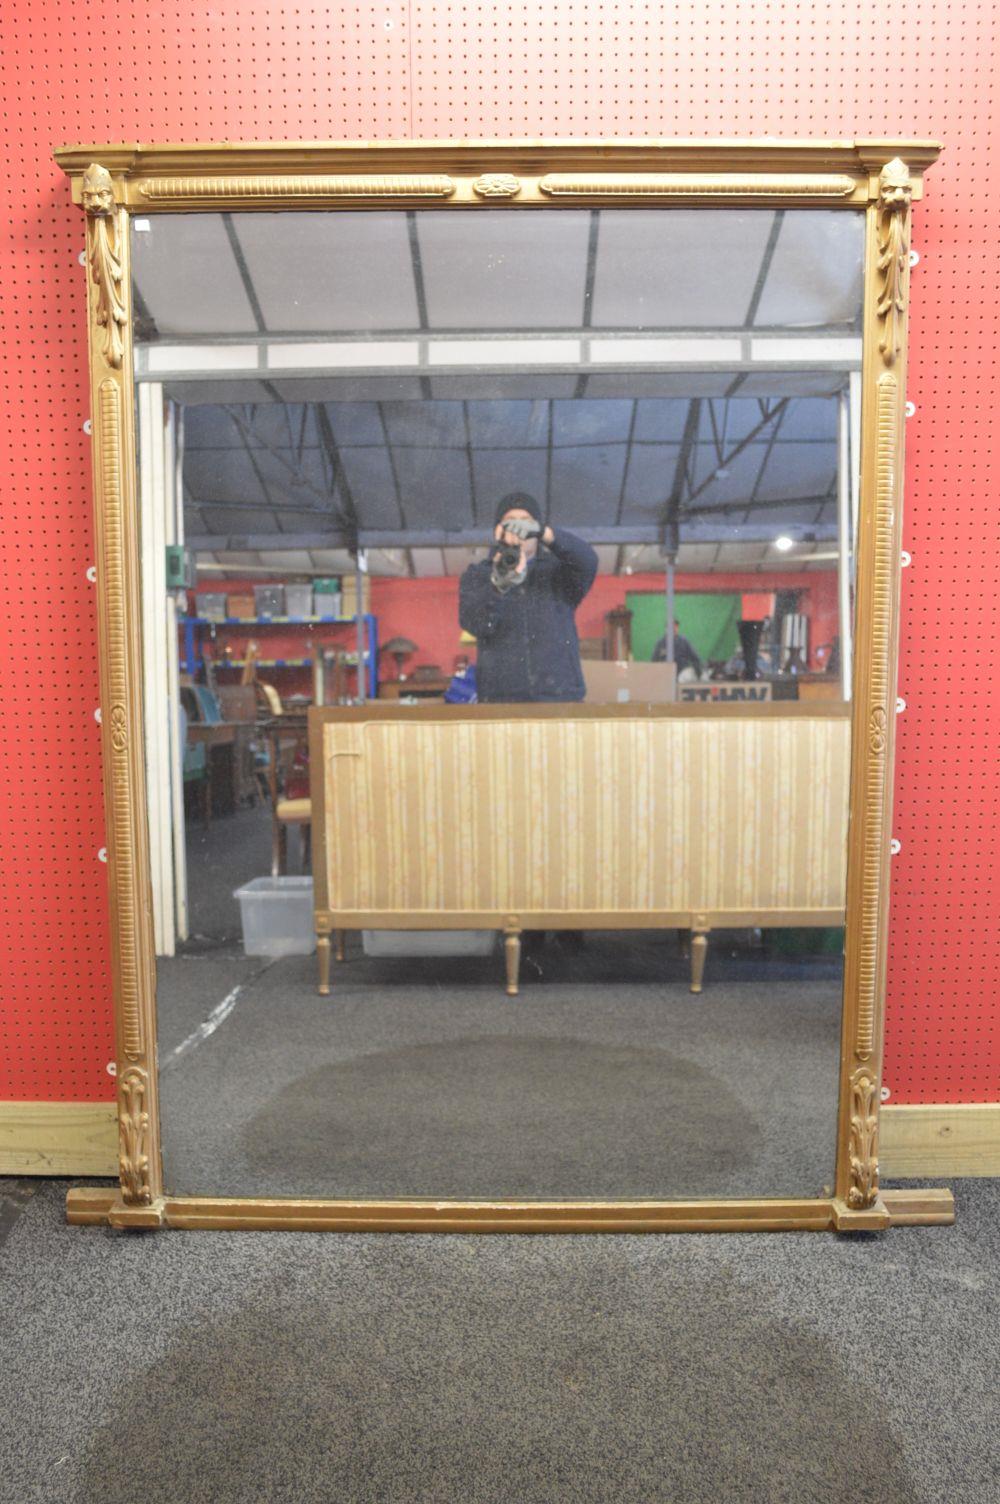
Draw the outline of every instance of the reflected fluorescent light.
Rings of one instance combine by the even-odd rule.
[[[433,366],[476,366],[488,370],[495,366],[548,365],[577,367],[580,363],[581,353],[580,341],[575,339],[501,339],[491,340],[459,340],[445,339],[429,341],[427,347],[428,365]]]
[[[799,336],[792,338],[767,336],[752,338],[751,343],[751,358],[754,363],[794,363],[801,369],[814,365],[829,364],[844,367],[860,366],[862,355],[862,341],[860,337],[818,336]]]
[[[742,342],[738,339],[716,338],[703,339],[699,338],[592,338],[590,342],[590,360],[592,365],[613,364],[629,367],[640,364],[695,366],[708,364],[717,367],[733,367],[741,364],[743,355]]]
[[[781,552],[787,552],[795,546],[795,540],[786,535],[782,535],[774,540],[774,547]]]
[[[151,344],[146,347],[146,368],[149,373],[178,372],[190,373],[244,370],[257,370],[259,366],[258,349],[256,345],[207,345]]]
[[[413,367],[419,364],[419,344],[415,341],[301,341],[266,345],[268,369],[290,371],[295,369],[374,368]]]

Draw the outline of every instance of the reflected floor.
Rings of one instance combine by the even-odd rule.
[[[832,1177],[840,999],[839,966],[828,959],[771,958],[718,941],[700,998],[687,991],[687,965],[673,934],[597,935],[576,955],[549,941],[539,957],[542,975],[527,973],[520,998],[508,999],[502,989],[502,960],[387,960],[364,957],[356,942],[334,972],[334,994],[322,999],[315,992],[315,957],[259,962],[222,946],[159,963],[161,1087],[166,1187],[174,1194],[464,1198],[620,1198],[821,1194]],[[196,1038],[206,1018],[217,1026]]]

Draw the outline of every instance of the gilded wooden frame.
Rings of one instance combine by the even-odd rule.
[[[820,1228],[875,1229],[897,1222],[952,1220],[949,1192],[879,1192],[877,1154],[885,978],[899,586],[910,212],[939,148],[932,142],[867,140],[833,143],[610,141],[71,147],[55,152],[86,215],[102,726],[112,920],[121,1175],[119,1190],[75,1190],[68,1195],[69,1220],[135,1227],[278,1227],[404,1230],[556,1231]],[[155,973],[145,810],[129,221],[134,214],[208,210],[465,206],[637,205],[826,207],[866,209],[861,504],[858,545],[846,956],[835,1186],[829,1198],[633,1202],[465,1202],[181,1197],[165,1193],[162,1181],[156,1066]]]

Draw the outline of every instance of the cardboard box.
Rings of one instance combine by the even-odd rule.
[[[345,576],[341,580],[341,614],[346,617],[351,617],[358,613],[357,579],[355,575]],[[360,612],[364,614],[370,612],[371,588],[370,576],[366,574],[361,576],[362,590]]]
[[[227,612],[230,617],[246,620],[254,620],[257,614],[255,602],[253,594],[232,594],[227,597]]]
[[[586,688],[585,703],[602,704],[631,703],[672,703],[676,700],[675,685],[676,668],[674,664],[646,662],[581,660]]]

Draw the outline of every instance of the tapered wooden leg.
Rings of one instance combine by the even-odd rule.
[[[336,960],[342,963],[345,959],[345,932],[340,929],[334,931],[334,943]]]
[[[319,995],[326,996],[331,992],[330,984],[331,940],[329,935],[318,935],[317,940],[318,972],[319,972],[318,989]]]
[[[695,994],[701,994],[708,943],[708,935],[704,932],[696,932],[692,934],[691,947],[691,992]]]
[[[520,931],[509,931],[505,937],[506,987],[507,996],[517,996],[519,992],[519,975],[521,952],[521,936]]]

